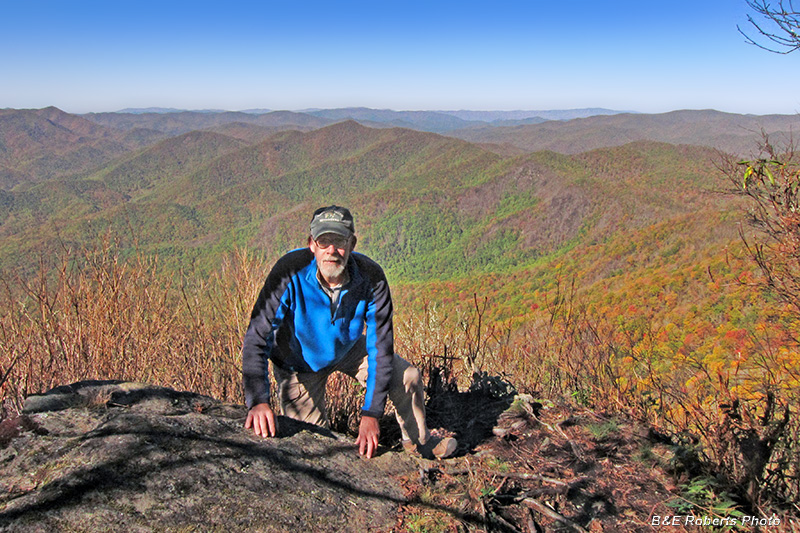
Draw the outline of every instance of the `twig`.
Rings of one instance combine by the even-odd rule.
[[[534,474],[519,472],[505,472],[487,471],[488,474],[508,477],[520,479],[534,480],[565,487],[569,487],[569,483],[556,479]]]
[[[528,529],[530,533],[535,533],[541,530],[540,529],[536,521],[533,511],[529,508],[527,509],[526,518],[527,518],[526,523]]]
[[[523,533],[517,527],[505,519],[497,513],[491,513],[490,519],[498,522],[511,531],[517,533]]]
[[[558,513],[549,507],[532,498],[523,498],[522,502],[530,507],[554,520],[555,520],[580,533],[588,533],[587,530]]]
[[[17,362],[21,359],[22,355],[26,354],[30,348],[30,343],[28,347],[24,353],[17,353],[11,362],[7,369],[0,378],[0,386],[2,386],[7,380]]]
[[[573,483],[585,480],[587,477],[581,477],[568,482],[553,478],[536,474],[520,472],[503,472],[491,470],[486,470],[485,474],[501,477],[507,477],[519,479],[533,480],[564,487],[568,487]],[[472,471],[465,469],[442,471],[443,474],[453,477],[455,476],[471,474]]]
[[[480,505],[479,509],[483,523],[483,524],[487,526],[487,530],[490,524],[489,521],[489,510],[483,497],[479,501]]]

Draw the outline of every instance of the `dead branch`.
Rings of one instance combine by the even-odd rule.
[[[558,513],[546,505],[532,498],[525,498],[520,502],[532,508],[548,517],[565,525],[575,531],[582,533],[588,533],[586,529],[568,519],[559,513]]]
[[[499,476],[504,476],[510,478],[530,480],[540,481],[542,482],[564,487],[569,487],[570,483],[540,475],[520,472],[507,472],[487,471],[488,474]]]

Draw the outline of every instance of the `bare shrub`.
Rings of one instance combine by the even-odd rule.
[[[118,243],[107,234],[100,241],[76,251],[66,249],[53,263],[41,262],[36,276],[29,280],[17,275],[4,275],[1,280],[6,303],[0,312],[0,333],[2,340],[0,359],[1,392],[8,409],[19,410],[26,395],[67,383],[89,379],[119,379],[145,382],[204,393],[226,400],[241,399],[240,345],[249,316],[249,307],[255,299],[263,278],[254,273],[265,271],[265,263],[238,250],[225,259],[220,267],[208,276],[183,273],[177,278],[160,271],[158,259],[138,254],[124,261]]]

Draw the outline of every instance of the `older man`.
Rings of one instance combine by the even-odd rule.
[[[270,402],[267,360],[271,361],[282,415],[327,427],[325,388],[328,376],[335,371],[340,371],[358,380],[366,389],[357,442],[361,454],[371,459],[377,450],[379,431],[378,420],[384,411],[387,395],[393,401],[405,450],[429,457],[445,458],[453,454],[458,444],[452,437],[432,438],[425,421],[423,388],[419,371],[394,352],[391,296],[387,280],[380,266],[368,257],[353,251],[357,242],[352,215],[348,209],[334,205],[317,209],[312,216],[307,248],[295,249],[279,259],[269,274],[254,307],[243,345],[243,382],[249,413],[244,426],[262,437],[276,436],[276,418]]]

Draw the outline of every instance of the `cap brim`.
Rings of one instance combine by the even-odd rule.
[[[327,233],[332,233],[348,238],[354,234],[340,224],[325,224],[323,223],[314,229],[314,233],[312,233],[312,237],[316,240],[320,235]]]

